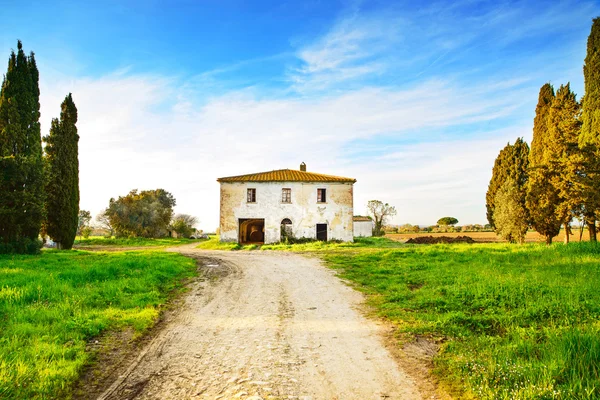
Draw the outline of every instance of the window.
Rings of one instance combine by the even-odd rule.
[[[256,201],[256,190],[255,188],[247,189],[247,202],[250,203],[255,203]]]
[[[291,189],[289,188],[283,188],[282,191],[282,198],[281,202],[284,203],[291,203]]]
[[[317,202],[320,203],[325,203],[326,201],[326,189],[317,189]]]

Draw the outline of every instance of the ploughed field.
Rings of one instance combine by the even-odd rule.
[[[491,243],[496,242],[505,242],[504,240],[495,234],[495,232],[461,232],[435,233],[421,232],[419,233],[400,233],[396,234],[390,233],[386,234],[385,237],[396,241],[404,242],[412,238],[416,238],[426,236],[431,236],[435,237],[442,236],[451,237],[468,236],[477,242]],[[529,243],[545,242],[544,237],[534,231],[529,231],[526,235],[525,241]],[[573,233],[570,238],[571,241],[578,242],[579,240],[579,230],[573,228]],[[564,230],[561,230],[559,234],[552,240],[555,242],[564,242]],[[582,237],[583,241],[589,241],[589,236],[586,229],[585,230]]]

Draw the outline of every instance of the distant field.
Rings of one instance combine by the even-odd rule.
[[[106,253],[49,250],[35,256],[0,256],[0,399],[69,399],[71,385],[77,380],[84,365],[90,362],[91,354],[85,351],[88,340],[108,330],[120,330],[131,326],[138,334],[153,325],[159,314],[159,310],[174,289],[181,287],[182,279],[194,275],[196,268],[194,260],[176,254],[154,251]]]
[[[479,242],[505,242],[493,232],[456,232],[454,233],[413,233],[391,234],[386,234],[385,237],[394,240],[403,242],[411,238],[422,236],[448,236],[452,237],[461,236],[468,236]],[[545,242],[545,238],[534,231],[529,231],[526,236],[526,242]],[[564,230],[563,230],[552,240],[555,242],[564,242]],[[573,234],[570,239],[575,242],[579,242],[579,231],[574,229]],[[583,241],[587,241],[590,239],[586,229],[583,235]]]

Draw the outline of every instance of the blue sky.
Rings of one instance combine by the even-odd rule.
[[[296,168],[304,160],[309,170],[358,178],[355,190],[355,213],[364,213],[367,200],[381,199],[398,207],[395,223],[432,224],[441,216],[453,215],[462,223],[485,223],[485,194],[495,156],[506,143],[522,136],[529,142],[539,87],[548,81],[557,86],[570,81],[575,93],[583,94],[582,66],[592,17],[600,15],[600,3],[591,1],[485,1],[467,0],[454,2],[326,1],[287,2],[283,1],[106,1],[96,5],[72,1],[38,2],[27,7],[16,1],[2,2],[3,13],[22,18],[4,18],[0,36],[0,55],[7,57],[19,38],[27,51],[35,50],[41,75],[43,134],[49,127],[50,119],[58,115],[60,102],[71,91],[80,114],[81,207],[97,213],[114,197],[132,190],[162,187],[172,192],[178,201],[177,211],[198,215],[201,227],[213,231],[218,222],[218,177],[283,168]]]

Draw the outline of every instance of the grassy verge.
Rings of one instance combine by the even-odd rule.
[[[218,236],[211,236],[209,240],[202,243],[195,247],[200,249],[211,250],[273,250],[301,252],[312,251],[328,251],[349,249],[356,248],[396,248],[404,246],[395,241],[384,238],[375,237],[367,238],[355,238],[354,243],[340,242],[329,242],[315,241],[299,244],[278,243],[259,246],[255,245],[241,245],[237,243],[220,243]]]
[[[175,238],[106,238],[99,236],[95,237],[90,237],[87,239],[76,239],[75,246],[99,246],[122,247],[162,247],[180,245],[194,243],[200,241],[195,239]]]
[[[160,308],[173,290],[181,287],[182,279],[195,275],[195,261],[176,254],[149,251],[139,252],[101,253],[46,251],[38,256],[0,256],[0,398],[17,399],[68,398],[71,385],[77,378],[83,366],[90,361],[90,354],[85,352],[86,341],[108,329],[122,329],[132,326],[139,334],[152,326],[158,317]]]
[[[396,249],[365,249],[361,251],[326,253],[322,255],[332,268],[338,269],[342,277],[356,283],[358,287],[369,295],[369,301],[383,317],[393,321],[407,337],[424,336],[435,338],[443,343],[436,359],[436,371],[443,380],[463,395],[486,399],[599,399],[600,392],[600,247],[589,243],[573,243],[567,246],[557,245],[549,247],[542,245],[513,246],[505,244],[408,246]]]
[[[220,242],[218,236],[210,236],[208,241],[207,239],[195,247],[199,249],[210,250],[255,250],[260,249],[260,246],[254,245],[241,245],[237,243],[225,242]]]

